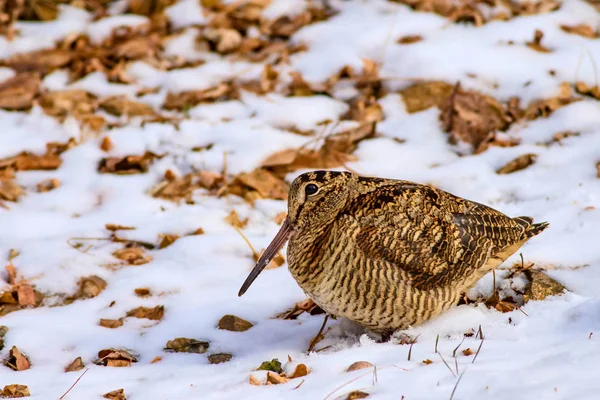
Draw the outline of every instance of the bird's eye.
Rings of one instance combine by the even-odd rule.
[[[318,192],[318,186],[314,184],[310,183],[312,184],[308,184],[305,188],[305,191],[306,195],[312,195]]]

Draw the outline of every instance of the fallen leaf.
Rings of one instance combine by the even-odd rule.
[[[524,273],[528,281],[524,291],[523,298],[524,302],[532,300],[536,301],[545,299],[546,297],[559,295],[564,293],[566,289],[564,285],[547,275],[544,271],[532,269],[526,269]]]
[[[225,315],[219,320],[218,325],[218,329],[239,332],[245,331],[251,328],[253,324],[239,317],[232,315]]]
[[[235,51],[239,49],[242,43],[242,35],[237,30],[224,28],[216,29],[208,28],[203,31],[204,38],[210,42],[212,46],[218,53],[227,54]]]
[[[98,276],[94,275],[92,276],[84,277],[79,280],[78,284],[79,288],[77,293],[75,294],[75,298],[92,298],[97,296],[105,289],[107,285],[106,281]]]
[[[407,112],[412,113],[422,111],[431,107],[436,106],[440,108],[446,104],[453,91],[453,85],[440,81],[426,81],[428,82],[419,83],[412,85],[404,89],[399,92],[403,99]]]
[[[537,52],[547,53],[551,52],[551,50],[541,44],[544,35],[542,31],[536,29],[534,33],[534,37],[532,41],[526,43],[527,46],[534,50],[539,51]]]
[[[24,193],[22,189],[18,184],[13,181],[8,180],[0,179],[0,200],[3,200],[16,202]]]
[[[72,55],[71,51],[58,48],[53,49],[46,49],[24,53],[19,53],[12,56],[4,61],[4,64],[19,73],[24,72],[38,72],[42,74],[46,74],[56,69],[61,68],[70,63],[72,59]]]
[[[279,224],[283,223],[287,216],[287,212],[279,212],[274,218],[275,223],[279,225]]]
[[[288,382],[289,379],[277,373],[268,370],[266,380],[266,384],[282,384]]]
[[[433,363],[430,359],[426,359],[422,361],[423,364],[428,365]]]
[[[195,231],[190,234],[191,235],[201,235],[205,233],[203,229],[201,228],[197,228]]]
[[[118,389],[107,393],[103,395],[103,398],[114,400],[126,400],[124,389]]]
[[[346,370],[346,372],[350,372],[366,368],[370,368],[374,366],[370,362],[364,361],[357,361],[350,365]]]
[[[115,367],[129,367],[133,363],[138,362],[137,356],[132,354],[130,351],[123,349],[117,349],[111,348],[98,351],[98,359],[94,361],[95,364],[104,366]]]
[[[497,174],[508,174],[516,172],[524,169],[535,163],[536,159],[537,159],[537,155],[532,153],[527,153],[529,154],[524,154],[514,159],[496,171]]]
[[[14,77],[0,83],[0,108],[11,110],[21,110],[31,108],[34,99],[40,89],[41,81],[39,73],[32,73],[26,72],[18,74]]]
[[[200,354],[204,353],[208,350],[209,346],[209,342],[196,340],[197,339],[183,338],[176,338],[168,341],[164,349],[168,351],[178,352],[193,353]]]
[[[29,397],[30,393],[28,387],[25,385],[16,384],[12,384],[4,387],[0,393],[0,397],[5,398],[18,398]]]
[[[227,362],[231,360],[233,356],[229,353],[216,353],[218,354],[213,354],[208,356],[208,360],[210,364],[218,364]]]
[[[174,243],[180,237],[179,235],[171,234],[162,234],[158,237],[161,238],[159,246],[159,250],[167,247]]]
[[[32,286],[26,283],[20,283],[17,288],[17,298],[20,306],[35,306],[36,302],[35,292]]]
[[[225,221],[232,226],[241,229],[245,227],[248,222],[248,218],[241,220],[239,216],[235,210],[232,210],[229,215],[225,218]]]
[[[262,362],[260,366],[256,369],[258,370],[262,370],[271,371],[276,373],[279,374],[283,373],[281,362],[276,358],[270,361],[266,361]]]
[[[423,40],[423,37],[419,35],[409,35],[399,38],[397,41],[398,44],[410,44],[418,42]]]
[[[0,160],[0,169],[7,168],[12,168],[17,171],[42,170],[56,170],[61,164],[61,160],[58,154],[48,152],[44,155],[37,155],[27,152],[23,152],[15,156]]]
[[[561,87],[561,92],[559,96],[547,99],[540,99],[529,104],[524,114],[524,118],[530,120],[534,120],[538,118],[545,118],[552,114],[555,110],[580,100],[572,96],[570,86],[569,84],[563,84]]]
[[[586,84],[587,83],[581,82],[576,82],[575,84],[575,88],[576,92],[580,94],[589,96],[594,98],[595,99],[600,100],[600,88],[597,84],[591,87]]]
[[[281,267],[285,262],[285,258],[279,251],[272,259],[269,263],[265,268],[266,269],[273,269]],[[266,249],[262,249],[258,255],[257,253],[257,256],[255,260],[256,262],[261,257],[265,250]]]
[[[1,352],[4,348],[4,339],[6,334],[8,333],[9,329],[8,327],[1,325],[0,326],[0,350]]]
[[[242,184],[258,192],[262,198],[273,199],[287,200],[287,195],[290,187],[284,182],[268,171],[262,168],[258,168],[249,173],[242,173],[236,176],[233,185],[235,185],[235,180],[239,181]]]
[[[598,33],[594,31],[594,30],[591,26],[584,24],[579,24],[571,26],[567,25],[561,25],[560,28],[565,32],[579,35],[584,37],[593,39],[598,37]]]
[[[36,184],[37,191],[41,193],[51,191],[59,187],[60,187],[60,181],[56,178],[49,178]]]
[[[82,370],[85,366],[83,362],[81,357],[78,357],[72,361],[65,369],[65,372],[72,372]]]
[[[4,361],[4,365],[16,371],[21,371],[29,369],[31,366],[31,364],[28,357],[21,353],[19,349],[15,345],[10,350],[9,355]]]
[[[123,319],[115,319],[117,320],[111,319],[100,319],[99,325],[103,327],[112,329],[120,327],[124,324]]]
[[[310,369],[304,364],[298,364],[295,368],[292,374],[288,376],[289,379],[293,379],[305,376],[309,374],[310,373]]]
[[[162,357],[158,356],[156,356],[156,358],[155,356],[151,362],[151,364],[154,364],[159,362],[162,361]]]
[[[185,111],[198,104],[211,102],[222,101],[235,100],[239,98],[239,94],[235,86],[231,83],[220,83],[218,86],[207,89],[191,91],[187,91],[176,93],[169,92],[166,97],[163,107],[167,110],[174,110]]]
[[[365,392],[357,390],[349,393],[345,399],[346,400],[353,400],[365,398],[369,396],[369,394]]]
[[[112,253],[113,256],[121,260],[126,261],[130,265],[142,265],[152,261],[152,256],[145,253],[144,249],[140,247],[127,247],[116,251]]]
[[[136,288],[134,291],[137,296],[142,297],[147,297],[151,295],[151,292],[149,288]]]
[[[276,316],[276,318],[285,319],[291,319],[289,320],[297,319],[297,317],[305,312],[313,315],[323,314],[325,312],[311,299],[307,299],[296,303],[293,308],[287,311]]]
[[[257,378],[254,375],[250,374],[249,378],[249,382],[251,385],[260,386],[262,385],[262,382]]]
[[[16,282],[16,269],[11,259],[8,264],[5,267],[8,276],[8,280],[7,280],[9,284],[14,285]]]
[[[152,308],[144,307],[139,307],[131,310],[126,313],[127,317],[144,318],[157,321],[162,319],[164,315],[164,306],[160,305]]]
[[[151,152],[147,152],[143,155],[131,155],[123,157],[110,157],[101,159],[97,169],[101,173],[110,173],[124,175],[143,173],[147,172],[152,162],[156,159],[160,157]]]
[[[470,356],[474,354],[474,352],[469,348],[465,348],[467,349],[462,350],[462,354],[465,356]]]
[[[52,116],[63,117],[69,115],[73,115],[77,117],[92,113],[96,110],[96,102],[94,97],[84,90],[74,89],[72,90],[65,90],[45,92],[39,97],[38,102],[40,106],[44,109],[45,113]]]
[[[98,106],[108,113],[117,116],[122,116],[122,115],[134,117],[139,116],[154,116],[157,114],[150,105],[130,100],[127,96],[114,96],[103,99]]]
[[[135,227],[117,224],[116,224],[109,223],[105,224],[105,229],[110,231],[112,232],[120,230],[133,230],[137,229]]]

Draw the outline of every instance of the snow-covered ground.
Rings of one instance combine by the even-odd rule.
[[[520,139],[519,146],[493,147],[477,155],[460,155],[440,126],[437,107],[409,114],[397,90],[419,80],[461,81],[463,88],[483,92],[504,103],[516,95],[524,106],[535,100],[558,96],[562,82],[597,85],[597,66],[600,62],[600,39],[566,33],[560,25],[599,27],[600,14],[586,1],[566,0],[557,11],[488,22],[481,26],[454,24],[446,18],[389,1],[331,1],[338,14],[322,22],[307,25],[292,36],[291,43],[305,43],[307,50],[294,54],[280,72],[299,71],[308,82],[322,82],[348,64],[359,71],[365,58],[379,62],[389,93],[379,101],[385,117],[377,126],[378,137],[360,143],[348,167],[360,174],[426,182],[461,196],[490,205],[510,215],[530,215],[538,221],[550,221],[550,228],[521,249],[526,262],[541,267],[568,288],[568,294],[527,303],[519,310],[504,314],[480,304],[459,306],[439,318],[407,332],[418,337],[408,361],[409,345],[377,344],[365,335],[352,335],[338,319],[317,348],[332,345],[323,351],[305,354],[309,343],[320,327],[323,316],[302,314],[296,321],[273,318],[306,297],[284,267],[264,271],[245,296],[238,298],[237,291],[253,265],[252,253],[240,234],[224,219],[234,210],[249,222],[242,230],[258,251],[266,246],[279,228],[274,218],[287,208],[285,201],[264,199],[251,204],[236,196],[218,197],[201,189],[193,194],[194,205],[153,198],[148,191],[161,180],[168,168],[180,176],[194,170],[222,172],[224,165],[231,176],[257,168],[266,157],[280,150],[309,145],[314,138],[293,132],[322,131],[322,120],[336,121],[348,110],[342,89],[338,98],[324,96],[294,97],[242,93],[240,99],[193,106],[178,125],[158,122],[143,124],[105,115],[121,126],[92,135],[70,117],[60,123],[37,106],[27,112],[0,112],[0,159],[26,151],[43,155],[47,143],[76,139],[78,145],[61,154],[62,164],[57,170],[17,172],[17,181],[27,192],[16,202],[4,202],[0,210],[0,256],[5,263],[12,248],[20,254],[12,260],[19,280],[25,280],[46,296],[42,307],[16,311],[0,317],[0,324],[8,327],[2,359],[14,345],[29,356],[32,368],[19,372],[0,366],[0,388],[10,384],[28,385],[32,399],[58,399],[84,371],[64,373],[65,366],[79,356],[90,369],[64,399],[95,399],[112,390],[123,388],[128,399],[335,399],[359,388],[375,399],[449,399],[460,375],[453,399],[597,399],[600,386],[597,369],[600,352],[600,247],[597,240],[600,220],[600,102],[590,96],[560,108],[547,117],[513,123],[505,136]],[[185,30],[166,44],[165,53],[206,63],[181,69],[159,70],[140,61],[129,63],[130,85],[113,83],[98,71],[70,84],[64,71],[54,71],[42,80],[46,89],[78,88],[100,97],[118,94],[133,95],[141,89],[159,88],[139,100],[157,108],[169,92],[206,89],[235,78],[258,79],[264,65],[211,54],[193,47],[198,28],[210,20],[195,0],[181,0],[166,12],[175,27]],[[114,15],[93,23],[85,11],[63,6],[58,20],[45,23],[18,23],[19,35],[11,42],[0,42],[2,56],[54,46],[53,42],[74,32],[85,32],[100,42],[115,26],[145,24],[145,16]],[[107,223],[136,227],[116,233],[122,238],[159,244],[161,233],[182,236],[167,248],[146,251],[153,259],[144,265],[126,265],[112,256],[124,243],[76,238],[108,238]],[[153,162],[147,173],[128,175],[100,174],[97,166],[102,158],[142,154],[147,151],[166,156]],[[249,374],[264,380],[265,371],[253,371],[263,362],[277,357],[290,373],[299,362],[312,369],[309,375],[278,385],[250,386]],[[126,347],[139,355],[139,361],[127,369],[93,365],[99,350]],[[52,307],[76,291],[79,278],[100,275],[108,284],[97,297]],[[120,319],[132,308],[165,306],[161,321],[126,318],[122,327],[111,329],[99,326],[99,319]],[[211,342],[207,354],[166,353],[165,342],[181,336]],[[298,12],[310,4],[306,1],[277,0],[262,11],[267,19]],[[494,171],[526,152],[537,154],[536,163],[521,171],[501,176]],[[255,325],[243,333],[217,329],[220,317],[233,313]],[[480,327],[486,337],[475,362],[461,350],[477,350],[482,340],[463,335]],[[544,32],[542,44],[552,52],[538,52],[526,46],[536,29]],[[47,178],[58,178],[60,188],[37,194],[35,185]],[[212,366],[205,355],[225,352],[234,355],[230,362]],[[354,361],[369,361],[377,368],[344,372]],[[397,44],[397,38],[417,34],[424,39],[413,44]],[[474,291],[490,292],[492,276],[486,276]],[[579,134],[548,145],[556,133],[567,131]],[[99,145],[108,136],[114,145],[107,154]],[[0,292],[12,289],[3,271]],[[136,296],[135,288],[150,288],[151,296]],[[507,267],[520,260],[517,254],[503,265]],[[287,175],[288,182],[304,170],[299,170]],[[11,71],[2,68],[3,77],[11,77]],[[188,235],[201,227],[205,234]]]

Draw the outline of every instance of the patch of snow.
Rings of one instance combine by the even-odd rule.
[[[165,9],[165,13],[169,18],[175,29],[193,25],[201,25],[206,24],[207,20],[204,14],[200,1],[194,0],[180,0],[175,4]]]
[[[130,27],[134,28],[149,23],[149,19],[144,16],[133,14],[125,14],[123,15],[116,15],[104,18],[103,18],[88,25],[86,31],[92,42],[98,44],[110,37],[114,29],[121,27]]]

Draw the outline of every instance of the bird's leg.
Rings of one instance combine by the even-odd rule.
[[[321,341],[323,337],[322,333],[324,329],[329,318],[328,312],[325,316],[322,324],[319,331],[315,337],[311,340],[307,353],[309,353],[313,350],[317,343]]]

